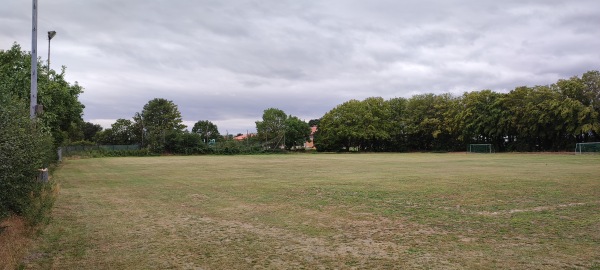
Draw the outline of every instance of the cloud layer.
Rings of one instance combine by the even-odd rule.
[[[222,132],[236,133],[254,129],[254,121],[259,120],[264,109],[275,107],[307,120],[319,117],[338,104],[353,98],[362,99],[370,96],[405,97],[420,93],[462,92],[485,89],[504,91],[523,85],[547,84],[592,70],[597,70],[600,62],[600,2],[593,0],[561,1],[552,0],[488,1],[462,0],[436,1],[348,0],[300,1],[284,0],[192,1],[174,0],[170,1],[59,0],[51,2],[39,1],[39,53],[45,60],[45,31],[54,30],[59,33],[52,41],[52,68],[65,64],[69,81],[77,81],[86,89],[80,100],[86,105],[85,119],[105,123],[118,118],[129,118],[151,99],[157,97],[173,100],[179,107],[185,121],[210,120],[217,124]],[[6,0],[0,12],[0,49],[8,49],[15,40],[26,50],[30,50],[31,2],[16,0]]]

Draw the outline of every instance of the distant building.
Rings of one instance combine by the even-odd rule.
[[[237,141],[242,141],[248,139],[250,137],[256,136],[257,135],[253,133],[250,133],[246,134],[241,134],[239,135],[234,137],[233,139]]]
[[[304,145],[305,149],[315,149],[314,142],[314,135],[317,130],[317,126],[312,126],[311,129],[311,133],[309,139],[309,141],[305,142]]]

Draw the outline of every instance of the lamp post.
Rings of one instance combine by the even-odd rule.
[[[50,73],[50,47],[51,39],[56,35],[56,31],[48,31],[48,64],[48,79],[49,81]]]

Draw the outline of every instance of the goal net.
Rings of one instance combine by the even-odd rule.
[[[577,143],[576,146],[575,150],[576,154],[593,153],[600,153],[600,142],[590,142],[586,143]]]
[[[493,152],[492,145],[490,144],[469,144],[468,147],[467,152],[470,153],[491,153]]]

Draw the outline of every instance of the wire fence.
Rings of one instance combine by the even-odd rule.
[[[97,150],[117,151],[134,150],[138,150],[142,147],[138,144],[134,144],[132,145],[74,145],[62,147],[62,152],[64,152],[64,154],[70,154],[79,152],[83,152]]]

